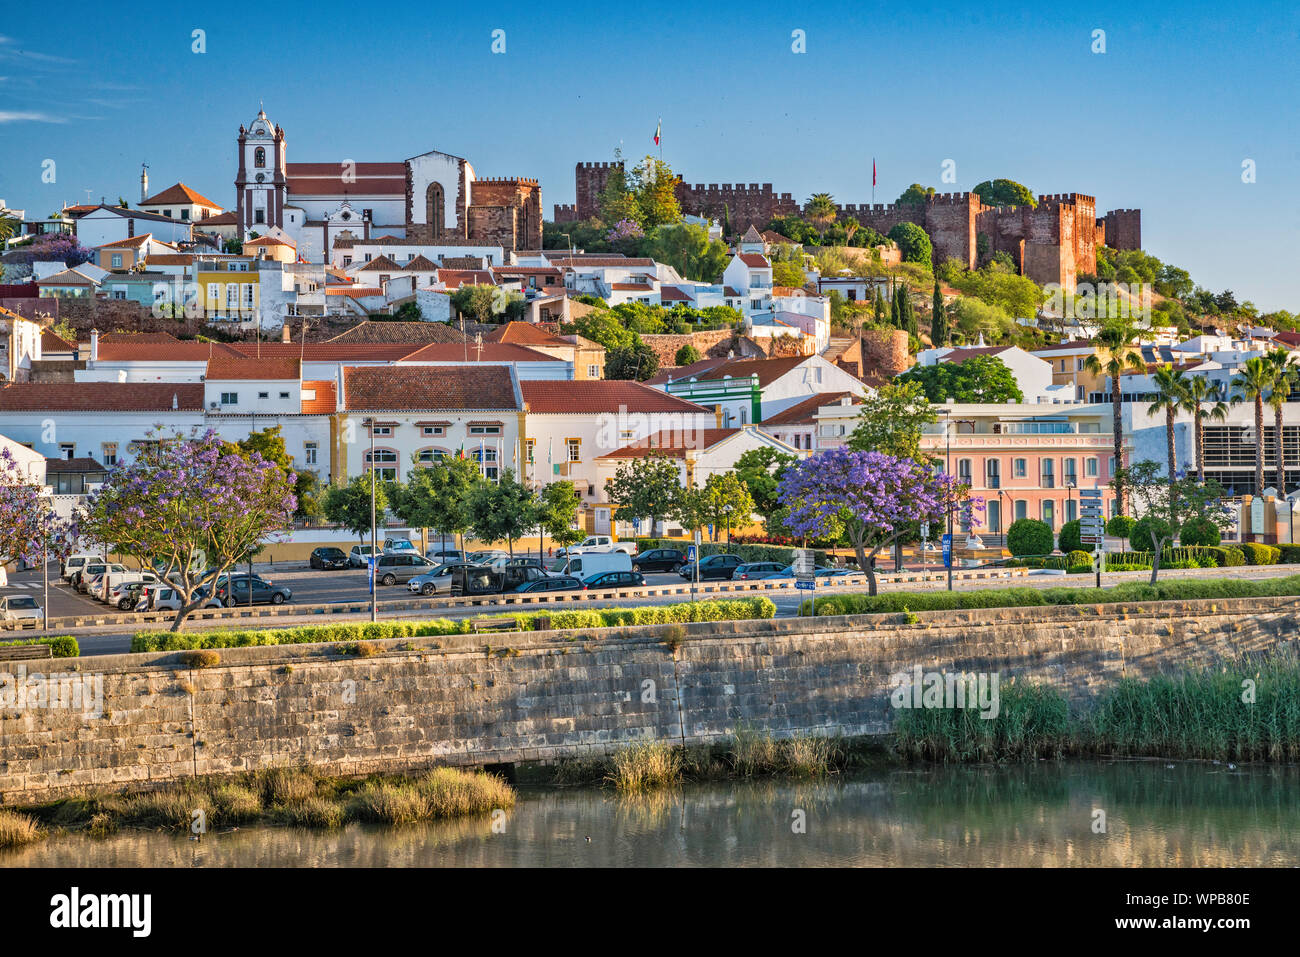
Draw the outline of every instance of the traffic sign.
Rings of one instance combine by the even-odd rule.
[[[804,548],[796,548],[794,552],[793,570],[797,588],[804,589],[810,589],[815,588],[815,558],[812,550]]]
[[[688,546],[686,551],[685,560],[688,564],[695,562],[696,558],[696,548],[693,544]]]
[[[802,590],[815,590],[816,586],[815,577],[814,579],[804,580],[796,580],[796,588]]]

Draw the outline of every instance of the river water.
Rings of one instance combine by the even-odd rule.
[[[353,825],[334,831],[255,826],[206,836],[200,841],[166,833],[125,831],[103,839],[64,834],[24,849],[0,853],[2,866],[345,866],[368,867],[437,866],[1156,866],[1300,866],[1300,768],[1126,761],[1049,763],[1006,767],[934,767],[876,770],[814,783],[774,781],[695,784],[645,797],[623,798],[603,789],[520,789],[520,801],[495,827],[489,817],[399,828]]]

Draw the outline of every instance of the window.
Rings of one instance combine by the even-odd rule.
[[[238,308],[238,284],[232,283],[226,285],[226,306],[228,310],[233,310]]]
[[[1064,478],[1067,485],[1078,485],[1078,478],[1076,468],[1076,460],[1072,458],[1063,459]]]
[[[501,435],[501,425],[481,425],[471,425],[468,430],[470,435]]]
[[[958,462],[958,478],[961,483],[968,485],[972,484],[972,461],[969,459],[960,459]]]
[[[290,392],[279,392],[279,399],[290,399]]]
[[[990,489],[996,489],[1000,488],[1000,460],[996,459],[988,459],[986,462],[986,487]]]
[[[445,427],[441,426],[426,426],[421,426],[421,435],[424,437],[437,437],[445,434]]]
[[[222,405],[231,405],[238,404],[238,393],[234,392],[223,392],[221,395],[220,401]]]
[[[1070,522],[1075,521],[1078,517],[1078,503],[1072,498],[1068,498],[1066,504],[1066,514],[1065,518],[1066,522]]]
[[[123,264],[123,257],[121,253],[113,253],[111,256],[111,268],[122,268]]]
[[[752,299],[750,302],[750,309],[756,311],[761,310],[762,306],[762,299]]]
[[[265,399],[269,398],[269,393],[264,391],[258,391],[258,399]]]
[[[255,153],[254,164],[255,168],[264,168],[266,164],[266,150],[262,147],[257,147]]]
[[[577,462],[581,461],[581,440],[574,438],[566,439],[566,449],[567,461],[572,462]]]
[[[375,437],[391,436],[393,433],[392,427],[388,425],[374,425],[372,428],[372,432]]]
[[[1013,464],[1014,476],[1017,478],[1025,478],[1027,475],[1027,460],[1023,458],[1016,458]]]
[[[254,212],[254,221],[258,224],[265,224],[265,211],[262,209],[256,209]]]
[[[416,460],[419,465],[427,467],[448,458],[448,453],[444,450],[436,448],[425,448],[417,451],[416,456]]]
[[[1098,477],[1098,459],[1094,457],[1085,460],[1085,476],[1090,477]]]
[[[60,458],[67,460],[75,459],[75,444],[71,443],[60,443]]]
[[[113,299],[118,300],[126,300],[126,291],[119,289],[115,289],[113,293]]]
[[[1023,500],[1017,500],[1014,504],[1015,519],[1020,520],[1027,517],[1027,502]]]
[[[307,442],[304,447],[304,460],[306,465],[313,465],[317,464],[318,445],[314,442]]]
[[[251,309],[255,303],[255,285],[250,283],[248,284],[243,284],[244,292],[244,306]]]
[[[527,439],[525,445],[525,460],[527,464],[535,464],[535,439]]]
[[[1116,461],[1114,456],[1109,456],[1107,460],[1108,462],[1108,474],[1113,476],[1115,474],[1116,466]]]
[[[190,221],[190,209],[181,209],[181,221]]]
[[[1050,500],[1044,500],[1041,504],[1041,513],[1042,521],[1054,530],[1055,528],[1055,503]]]
[[[1050,459],[1041,459],[1041,486],[1045,488],[1051,488],[1055,487],[1054,474],[1054,460]]]
[[[117,465],[117,443],[104,443],[101,447],[101,462],[104,466],[111,468]]]
[[[479,463],[484,477],[489,480],[494,480],[498,479],[497,453],[496,449],[484,447],[473,451],[472,458]]]
[[[589,379],[596,379],[600,378],[600,366],[593,364],[589,364],[587,368],[587,375]]]
[[[351,255],[345,255],[343,258],[343,264],[345,267],[351,265],[353,261]]]
[[[389,449],[375,449],[373,455],[373,462],[371,451],[367,449],[364,456],[364,462],[367,469],[373,468],[377,478],[384,480],[396,480],[398,475],[397,464],[398,459],[396,451]]]

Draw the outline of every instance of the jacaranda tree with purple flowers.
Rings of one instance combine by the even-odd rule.
[[[233,450],[210,431],[199,437],[151,435],[149,441],[139,446],[133,459],[110,473],[104,485],[87,504],[84,528],[91,537],[154,568],[180,591],[181,605],[172,626],[173,631],[214,592],[218,580],[267,541],[277,540],[290,526],[297,502],[293,493],[296,476],[258,454]]]
[[[44,555],[61,559],[71,553],[76,539],[76,530],[73,523],[56,515],[51,501],[44,494],[44,487],[22,474],[19,464],[8,449],[0,449],[0,564],[19,559],[30,565],[39,563]]]
[[[966,488],[928,463],[872,452],[835,448],[787,466],[779,482],[778,498],[789,511],[782,523],[797,536],[809,538],[847,538],[855,550],[858,563],[868,577],[870,594],[877,594],[877,583],[871,560],[918,522],[936,522],[946,517],[950,507],[968,523],[982,502],[964,498]]]

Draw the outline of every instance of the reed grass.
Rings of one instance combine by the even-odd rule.
[[[983,717],[976,708],[905,708],[896,710],[891,747],[894,754],[905,759],[945,762],[1023,761],[1060,757],[1071,748],[1071,727],[1066,698],[1056,689],[1046,685],[1011,679],[1000,683],[997,717]]]
[[[36,820],[25,814],[6,809],[0,809],[0,848],[14,848],[37,842],[46,835]]]
[[[663,742],[653,741],[644,741],[628,745],[617,750],[611,757],[611,767],[606,778],[618,791],[628,793],[640,793],[680,783],[682,776],[683,757],[679,748]]]

